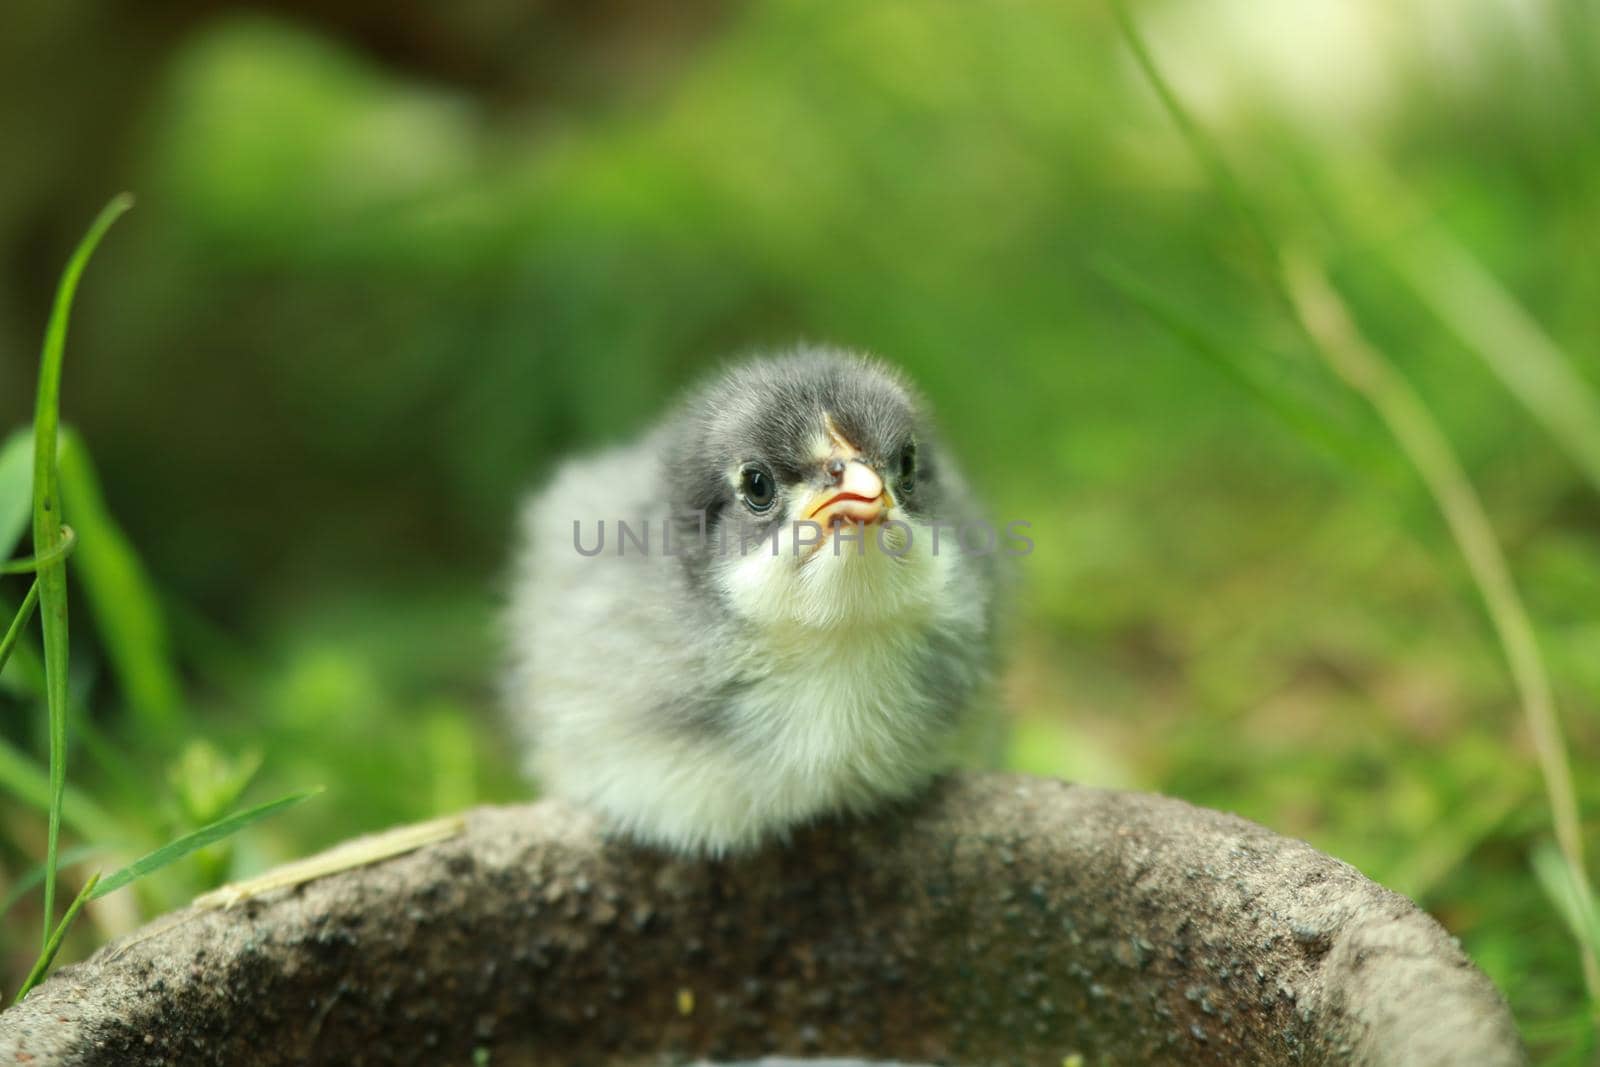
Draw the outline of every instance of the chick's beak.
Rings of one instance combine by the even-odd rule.
[[[804,517],[826,529],[846,523],[876,523],[885,519],[894,502],[878,473],[862,459],[854,457],[847,460],[837,458],[830,461],[828,469],[836,482],[811,494],[804,506]]]

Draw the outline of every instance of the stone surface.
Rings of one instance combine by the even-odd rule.
[[[1519,1064],[1525,1060],[1502,997],[1433,920],[1344,864],[1243,820],[1169,799],[1011,776],[961,776],[942,782],[919,805],[866,822],[823,824],[759,855],[724,862],[682,861],[605,840],[589,817],[556,803],[470,812],[464,834],[404,856],[254,899],[229,911],[178,911],[58,973],[0,1020],[0,1064],[399,1064],[588,1065],[835,1056],[970,1065],[1155,1064]]]

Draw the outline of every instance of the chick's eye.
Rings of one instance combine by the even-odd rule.
[[[746,466],[741,472],[739,486],[740,494],[746,503],[753,511],[764,512],[772,506],[775,494],[775,483],[771,474],[759,466]]]
[[[909,443],[902,449],[899,460],[899,478],[902,483],[909,483],[914,479],[916,472],[916,449],[914,444]]]

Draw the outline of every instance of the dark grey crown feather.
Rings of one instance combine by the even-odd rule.
[[[819,347],[803,349],[737,364],[691,392],[674,415],[665,458],[667,479],[675,509],[717,516],[731,501],[728,473],[742,463],[754,461],[766,464],[781,482],[792,485],[813,475],[812,444],[826,412],[840,432],[871,462],[888,466],[908,442],[915,440],[926,465],[934,451],[924,444],[930,430],[919,398],[898,371],[872,358],[843,350]]]

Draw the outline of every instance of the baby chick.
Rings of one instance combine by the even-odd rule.
[[[527,737],[530,769],[547,791],[603,813],[612,827],[639,841],[686,853],[715,855],[748,849],[831,812],[863,812],[916,791],[941,767],[957,719],[990,665],[993,570],[990,554],[964,550],[959,530],[983,520],[909,384],[884,364],[838,350],[811,348],[736,366],[697,390],[637,442],[565,464],[525,508],[510,616],[512,717]]]

